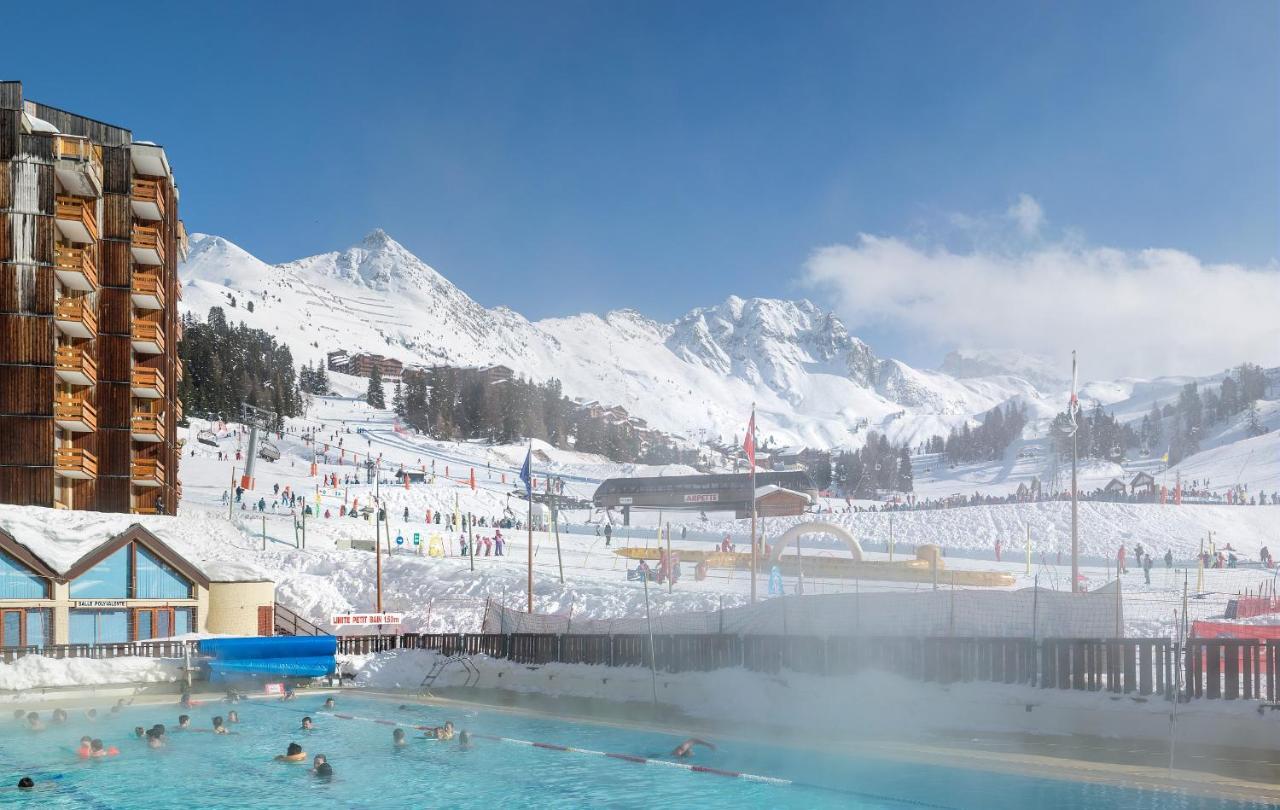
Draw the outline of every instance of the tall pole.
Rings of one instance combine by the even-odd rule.
[[[673,593],[673,573],[674,569],[672,557],[671,542],[671,528],[668,522],[665,526],[667,559],[666,566],[666,573],[669,589],[669,594]]]
[[[647,572],[643,572],[642,580],[644,584],[644,590],[646,613],[646,621],[648,630],[650,653],[652,693],[655,707],[657,703],[656,686],[656,655],[649,604],[648,589],[648,577]]]
[[[228,517],[229,521],[233,519],[233,514],[234,504],[236,500],[236,492],[235,492],[237,485],[235,473],[235,466],[233,465],[231,469],[231,487],[228,492],[229,497],[228,510]]]
[[[750,599],[753,604],[757,599],[757,584],[756,579],[758,565],[757,556],[756,524],[757,518],[755,460],[755,405],[753,402],[750,421],[748,427],[751,452],[747,460],[750,466],[749,477],[749,482],[751,506],[751,559]]]
[[[553,532],[556,545],[560,585],[564,584],[563,562],[558,527],[558,515],[556,507],[556,495],[553,488],[550,476],[547,477],[547,485],[548,499],[550,508],[551,526]]]
[[[527,489],[528,505],[527,539],[528,543],[527,566],[527,610],[528,614],[533,614],[533,556],[532,519],[532,481],[533,473],[531,462],[529,468],[529,481],[526,485]],[[531,441],[528,456],[531,460]]]
[[[474,573],[474,537],[472,529],[474,522],[474,515],[469,515],[467,530],[467,545],[469,554],[470,570]]]
[[[1070,413],[1073,427],[1072,438],[1071,505],[1071,537],[1072,593],[1079,592],[1078,520],[1078,500],[1077,473],[1078,451],[1078,427],[1075,421],[1079,409],[1077,397],[1077,361],[1075,349],[1072,353],[1072,385],[1070,405]]]
[[[376,536],[380,533],[380,524],[376,532],[375,548],[376,568],[376,612],[382,613],[382,579],[381,546],[380,537]],[[379,524],[376,513],[375,511],[375,524]]]

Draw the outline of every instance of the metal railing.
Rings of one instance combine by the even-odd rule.
[[[123,643],[48,645],[0,648],[0,660],[7,664],[29,655],[37,655],[56,659],[77,658],[106,659],[122,657],[184,658],[189,649],[191,656],[196,655],[197,641],[152,640]]]

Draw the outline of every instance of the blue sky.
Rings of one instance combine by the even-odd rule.
[[[188,228],[226,236],[268,262],[349,246],[379,225],[486,305],[507,304],[533,317],[630,306],[661,319],[736,294],[825,298],[831,291],[805,285],[805,263],[816,249],[873,234],[964,252],[985,239],[1023,193],[1044,208],[1044,226],[1011,237],[1129,249],[1172,247],[1208,261],[1263,266],[1278,257],[1280,5],[1246,1],[1229,3],[839,2],[718,3],[590,2],[426,4],[226,3],[206,12],[196,4],[86,4],[86,13],[58,12],[59,41],[130,42],[118,59],[53,58],[47,36],[26,37],[5,51],[0,77],[23,79],[29,97],[121,124],[167,147],[182,186]],[[945,341],[907,337],[891,324],[863,318],[859,332],[906,356],[937,351]]]

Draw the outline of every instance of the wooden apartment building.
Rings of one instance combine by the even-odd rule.
[[[131,131],[25,99],[20,82],[0,82],[0,502],[124,513],[175,513],[179,497],[177,424],[183,415],[176,391],[183,372],[176,350],[181,336],[177,266],[188,246],[178,209],[178,189],[162,146],[133,140]]]

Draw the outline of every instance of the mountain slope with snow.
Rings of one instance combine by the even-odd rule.
[[[897,360],[879,358],[835,316],[810,302],[730,297],[721,304],[692,311],[668,324],[629,310],[530,321],[507,307],[486,308],[379,229],[354,247],[275,265],[266,264],[222,237],[194,234],[190,256],[181,268],[185,310],[202,319],[212,306],[222,306],[228,318],[266,331],[290,347],[297,362],[319,363],[330,350],[368,351],[419,364],[477,365],[502,363],[535,380],[559,379],[567,395],[624,407],[654,427],[695,439],[729,439],[741,432],[750,403],[756,402],[762,436],[780,444],[859,447],[869,429],[886,433],[895,442],[920,442],[1013,399],[1026,405],[1033,420],[1051,416],[1065,397],[1047,362],[1011,353],[970,353],[947,359],[953,373],[915,369]],[[1141,381],[1128,381],[1116,391],[1105,388],[1108,402],[1124,399]],[[1042,394],[1035,381],[1055,387]]]

